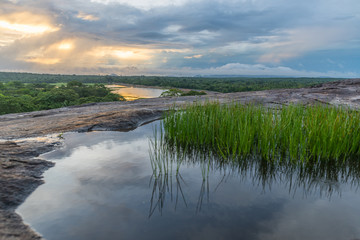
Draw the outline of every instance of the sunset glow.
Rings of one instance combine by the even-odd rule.
[[[47,31],[51,30],[51,28],[47,26],[43,26],[39,25],[40,26],[30,25],[18,24],[14,24],[4,21],[0,21],[0,27],[3,28],[20,32],[32,34],[36,34],[43,33]]]
[[[60,29],[52,25],[48,17],[27,12],[16,12],[8,14],[2,14],[0,9],[0,48],[10,46],[17,40],[25,39],[26,38],[37,37],[46,34],[58,31]]]
[[[58,63],[62,60],[58,58],[30,58],[26,60],[28,62],[41,64],[48,65],[53,65]]]
[[[134,57],[134,52],[132,51],[121,51],[117,50],[115,51],[114,52],[114,53],[117,57],[126,59]]]
[[[150,59],[152,54],[155,52],[150,49],[129,48],[108,47],[99,47],[94,49],[89,53],[99,58],[104,57],[112,57],[116,59],[134,61],[144,61]]]
[[[58,47],[59,50],[69,50],[73,49],[74,45],[70,42],[63,42],[59,44]]]
[[[267,1],[253,0],[212,1],[192,0],[166,1],[162,0],[146,1],[112,0],[34,1],[18,0],[14,1],[4,0],[0,2],[0,70],[79,74],[160,75],[259,75],[313,77],[356,77],[360,75],[359,65],[360,45],[359,17],[360,0],[347,0],[343,2],[319,0],[290,1],[286,0]]]

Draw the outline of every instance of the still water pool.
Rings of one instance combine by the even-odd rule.
[[[357,190],[359,176],[350,173],[344,178],[328,180],[317,177],[301,177],[292,178],[284,168],[266,169],[255,164],[241,171],[228,171],[223,169],[213,169],[204,182],[201,165],[194,163],[183,163],[180,169],[180,174],[164,175],[154,178],[149,156],[149,140],[153,134],[153,128],[160,122],[154,122],[129,132],[106,132],[72,133],[64,134],[65,146],[61,149],[42,155],[43,158],[56,162],[56,166],[44,173],[45,183],[35,190],[31,195],[17,210],[26,222],[47,240],[124,239],[260,239],[266,240],[278,239],[340,239],[351,240],[360,238],[360,194]]]

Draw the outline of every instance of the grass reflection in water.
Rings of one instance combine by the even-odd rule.
[[[153,171],[153,177],[151,181],[153,188],[151,203],[150,217],[157,208],[161,212],[165,202],[166,195],[170,193],[170,199],[175,201],[175,209],[180,199],[186,204],[186,198],[181,187],[185,182],[181,175],[181,166],[200,166],[203,181],[200,191],[196,210],[200,212],[204,197],[209,200],[209,174],[220,172],[223,176],[214,191],[228,178],[235,177],[242,181],[250,179],[254,186],[261,186],[263,190],[270,189],[273,184],[282,184],[287,186],[289,194],[293,195],[297,192],[302,192],[305,197],[315,194],[330,199],[333,194],[341,195],[340,185],[344,183],[351,185],[356,190],[359,185],[360,176],[359,143],[351,141],[357,141],[359,134],[353,130],[360,127],[357,117],[359,113],[351,110],[317,106],[307,109],[301,106],[289,106],[283,110],[279,109],[273,110],[252,106],[248,109],[256,114],[268,133],[261,133],[251,132],[251,142],[245,154],[238,146],[231,146],[224,139],[229,137],[229,133],[223,133],[211,124],[218,124],[225,119],[210,119],[201,113],[198,105],[191,108],[193,116],[188,116],[186,112],[173,112],[166,116],[164,122],[158,129],[154,129],[154,140],[150,140],[150,158]],[[289,142],[289,137],[284,134],[292,134],[292,138],[299,141],[296,147],[289,145],[287,149],[280,144]],[[263,137],[269,141],[265,153],[261,151],[261,143],[254,143]],[[247,124],[257,122],[249,115],[247,120]],[[213,139],[205,134],[214,130]],[[234,126],[217,125],[234,130]],[[312,141],[311,145],[301,146],[302,142],[307,145],[307,141]],[[219,112],[219,116],[225,116],[230,113]],[[284,123],[284,125],[273,125],[276,121]],[[243,115],[249,114],[243,106]],[[259,126],[247,126],[255,129],[259,130]],[[271,143],[274,139],[284,142]],[[176,129],[180,126],[183,128],[187,125],[187,129]],[[209,131],[201,134],[196,131]],[[207,123],[200,122],[207,118]],[[338,137],[334,134],[345,134]],[[230,116],[234,121],[234,113]],[[321,144],[330,144],[322,147]],[[303,128],[307,123],[307,129]],[[300,129],[292,129],[300,126]],[[201,141],[207,144],[199,144]],[[195,128],[193,124],[198,124]]]

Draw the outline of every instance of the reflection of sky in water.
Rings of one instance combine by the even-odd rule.
[[[334,194],[330,199],[315,193],[305,196],[304,192],[289,193],[286,183],[273,184],[265,189],[248,177],[244,178],[236,175],[227,176],[224,180],[221,172],[212,172],[207,183],[203,185],[200,167],[181,166],[181,179],[176,180],[176,176],[167,176],[165,201],[160,213],[158,206],[149,218],[152,193],[155,180],[151,178],[152,173],[148,153],[148,136],[152,135],[152,126],[159,123],[153,123],[129,132],[111,132],[71,133],[65,134],[66,148],[43,155],[48,159],[56,161],[56,165],[45,173],[45,183],[34,192],[17,211],[33,227],[48,239],[230,239],[352,239],[360,237],[360,196],[349,185],[341,184],[341,194]],[[201,193],[202,187],[210,190]],[[201,209],[198,207],[201,199]]]
[[[111,92],[122,95],[127,100],[133,100],[141,98],[154,98],[159,97],[164,90],[160,89],[150,88],[146,88],[128,87],[125,87],[121,88],[113,88],[113,91]]]

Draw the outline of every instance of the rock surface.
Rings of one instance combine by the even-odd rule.
[[[348,106],[354,109],[360,109],[360,79],[353,79],[319,85],[311,88],[274,90],[267,91],[236,93],[223,94],[217,93],[210,93],[204,96],[197,96],[173,98],[167,98],[145,99],[127,102],[97,103],[29,113],[11,114],[0,116],[0,231],[0,240],[11,239],[41,239],[38,235],[22,222],[21,217],[14,212],[16,208],[36,187],[42,183],[41,177],[43,172],[54,164],[37,158],[42,153],[52,150],[55,146],[59,145],[61,140],[53,136],[42,137],[49,134],[56,134],[71,131],[112,130],[127,131],[135,128],[144,123],[161,118],[163,112],[173,105],[179,106],[197,101],[217,100],[223,103],[234,101],[244,103],[256,103],[268,105],[279,105],[293,103],[313,104],[317,103]]]
[[[23,202],[24,198],[30,194],[36,187],[43,183],[41,176],[44,171],[53,165],[53,163],[35,158],[42,153],[49,151],[58,143],[54,141],[44,141],[44,139],[28,139],[26,140],[4,141],[0,142],[0,220],[0,239],[39,239],[41,238],[27,226],[22,223],[21,217],[17,215],[14,211],[17,206]]]

